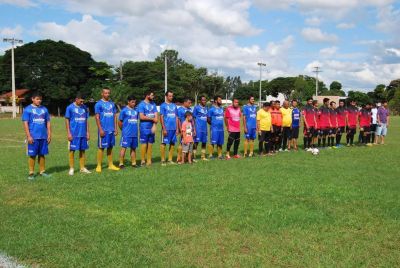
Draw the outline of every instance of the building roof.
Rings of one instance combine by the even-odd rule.
[[[29,91],[29,89],[16,89],[16,96],[17,98],[21,98],[25,96]],[[0,99],[4,99],[11,98],[12,96],[12,91],[10,91],[0,95]]]

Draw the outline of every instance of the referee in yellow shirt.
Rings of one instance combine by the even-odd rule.
[[[271,150],[271,133],[273,132],[272,125],[272,120],[270,110],[270,103],[267,102],[263,104],[263,108],[258,111],[257,114],[256,118],[257,122],[257,130],[259,142],[259,156],[266,155],[272,155]]]
[[[288,142],[291,138],[292,115],[292,110],[289,106],[289,101],[285,100],[283,103],[283,107],[279,108],[282,114],[282,131],[283,133],[281,150],[286,151],[287,153],[288,149],[287,148]]]

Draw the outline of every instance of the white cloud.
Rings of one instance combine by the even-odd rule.
[[[0,0],[0,5],[3,4],[15,5],[21,7],[31,7],[36,6],[36,3],[34,1],[28,0]]]
[[[5,38],[10,38],[14,37],[17,38],[21,38],[23,30],[22,26],[20,25],[15,26],[17,27],[12,28],[8,27],[0,28],[0,35]]]
[[[353,23],[340,23],[336,25],[336,28],[341,29],[350,29],[355,28],[356,25]]]
[[[318,28],[313,28],[309,27],[307,28],[303,28],[303,31],[302,29],[301,34],[307,41],[312,42],[321,42],[334,43],[338,41],[338,37],[334,34],[331,34],[323,32]]]
[[[320,56],[323,58],[330,58],[335,55],[338,50],[338,47],[334,46],[333,47],[329,47],[321,49],[319,52]]]
[[[318,17],[309,17],[311,18],[307,18],[305,21],[306,24],[312,26],[320,26],[322,20]]]

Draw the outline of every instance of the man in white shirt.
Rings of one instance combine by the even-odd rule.
[[[371,142],[374,143],[375,139],[375,135],[377,128],[377,116],[378,110],[376,104],[374,104],[376,103],[372,104],[371,115],[372,115],[371,124]]]

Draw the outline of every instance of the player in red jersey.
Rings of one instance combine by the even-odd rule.
[[[332,101],[330,103],[330,120],[331,124],[330,135],[328,139],[328,146],[332,148],[337,148],[335,145],[335,139],[337,132],[338,127],[337,116],[336,106],[336,102]]]
[[[351,100],[349,105],[346,110],[347,133],[346,139],[347,141],[347,146],[353,146],[354,144],[354,137],[356,133],[356,131],[358,120],[358,110],[356,106],[356,102],[353,100]]]
[[[336,147],[340,147],[341,146],[341,142],[342,134],[345,133],[346,121],[346,111],[345,104],[344,100],[340,100],[339,102],[339,106],[340,107],[336,108],[337,118],[337,124],[336,143]]]
[[[304,140],[303,138],[304,144],[304,149],[307,150],[311,148],[312,140],[315,129],[316,122],[315,121],[315,113],[314,108],[312,104],[313,101],[311,97],[307,99],[307,103],[305,106],[302,111],[303,120],[304,124],[304,130],[303,135],[304,133]]]
[[[313,138],[312,147],[315,147],[315,143],[316,145],[317,143],[319,148],[321,145],[321,138],[322,136],[320,122],[320,112],[318,106],[318,102],[317,100],[313,100],[312,105],[313,103],[313,108],[315,112],[315,129],[313,134]]]
[[[331,115],[329,104],[329,98],[324,98],[323,100],[323,104],[324,105],[319,108],[319,115],[320,137],[322,137],[322,146],[326,148],[326,142],[327,138],[330,134],[330,130],[332,126],[330,119],[330,113]]]
[[[359,120],[360,132],[362,139],[362,144],[365,145],[371,146],[370,139],[371,136],[370,131],[370,127],[372,116],[371,109],[371,105],[372,104],[368,103],[359,111]]]

